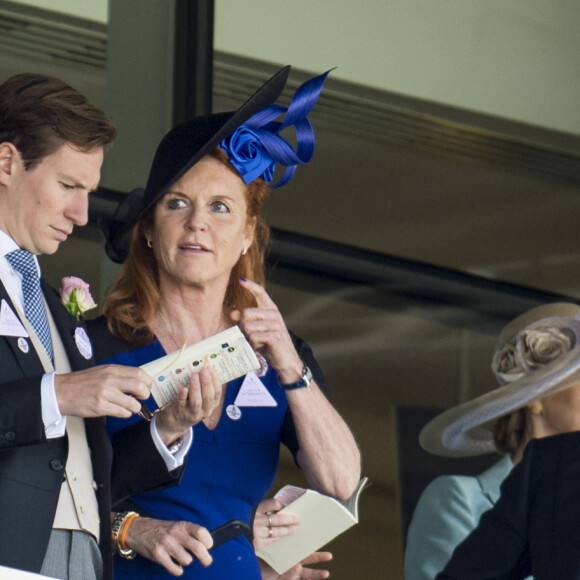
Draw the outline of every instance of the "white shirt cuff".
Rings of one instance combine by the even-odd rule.
[[[60,437],[64,436],[66,432],[66,416],[61,415],[55,391],[54,378],[56,373],[52,372],[43,375],[41,382],[41,409],[45,430],[45,434],[48,439]]]
[[[171,471],[179,467],[183,464],[185,457],[189,451],[193,440],[193,431],[191,427],[183,437],[183,444],[179,450],[174,454],[176,455],[171,454],[159,435],[156,426],[156,416],[154,416],[150,424],[151,434],[152,438],[157,449],[164,461],[169,471]]]

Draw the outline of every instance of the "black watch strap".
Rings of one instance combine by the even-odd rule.
[[[312,379],[312,373],[310,369],[305,365],[303,368],[301,378],[297,381],[293,383],[289,384],[280,384],[286,390],[292,390],[307,387],[310,383]]]

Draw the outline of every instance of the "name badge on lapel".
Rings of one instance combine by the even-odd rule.
[[[92,356],[92,345],[88,336],[84,328],[80,327],[76,327],[74,337],[78,349],[80,353],[85,359],[89,360]]]
[[[18,344],[19,349],[25,354],[29,353],[30,347],[28,343],[28,342],[25,338],[21,337],[19,337],[17,342]]]
[[[28,333],[17,316],[12,310],[6,301],[7,300],[2,299],[0,307],[0,336],[8,336],[29,337]]]

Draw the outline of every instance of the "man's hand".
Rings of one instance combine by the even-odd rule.
[[[203,566],[209,566],[213,560],[208,551],[213,546],[213,540],[208,530],[201,526],[185,521],[167,521],[143,517],[139,517],[132,521],[125,540],[125,545],[134,550],[140,555],[161,565],[170,573],[180,577],[183,573],[183,566],[187,566],[193,562],[194,557],[198,559]]]
[[[94,367],[80,371],[54,375],[55,391],[61,414],[66,415],[85,417],[109,416],[123,418],[127,418],[140,411],[141,405],[136,399],[146,400],[149,396],[152,380],[146,372],[139,368],[117,365],[105,365]]]

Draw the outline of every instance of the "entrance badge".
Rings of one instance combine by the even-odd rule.
[[[74,336],[77,347],[81,355],[87,360],[91,358],[93,352],[91,343],[89,338],[84,328],[78,326],[75,330],[75,334]]]
[[[228,405],[226,409],[226,413],[228,417],[232,420],[238,420],[241,418],[242,414],[241,410],[234,404],[232,405]]]
[[[251,371],[246,375],[236,398],[234,404],[241,407],[277,407],[277,402],[269,392],[255,372]]]
[[[29,335],[17,316],[12,310],[4,298],[2,299],[0,307],[0,336],[9,336],[28,337]]]
[[[17,343],[19,348],[24,354],[28,353],[30,348],[28,342],[25,338],[21,337],[19,337]]]

